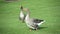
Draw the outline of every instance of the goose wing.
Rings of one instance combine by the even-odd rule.
[[[37,19],[33,19],[32,22],[36,25],[40,25],[45,22],[43,21],[45,20]]]
[[[37,19],[33,19],[33,22],[36,23],[40,23],[44,21],[44,20]]]

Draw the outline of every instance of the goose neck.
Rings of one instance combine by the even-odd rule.
[[[30,18],[30,16],[28,12],[25,19],[25,20],[29,20]]]

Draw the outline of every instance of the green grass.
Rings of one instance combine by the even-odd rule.
[[[60,34],[60,0],[25,0],[14,2],[6,2],[2,0],[0,0],[0,34]],[[20,19],[19,21],[19,16],[20,8],[19,8],[21,4],[21,2],[24,7],[28,7],[29,8],[31,13],[31,17],[35,18],[44,19],[46,22],[40,26],[44,28],[42,28],[36,31],[35,30],[29,31],[29,29],[26,25],[25,23],[21,23]]]

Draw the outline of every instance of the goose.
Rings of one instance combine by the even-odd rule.
[[[26,16],[23,11],[27,11],[29,9],[27,8],[23,8],[23,6],[21,6],[20,10],[21,8],[21,10],[20,14],[19,19],[23,21],[21,22],[26,22],[24,21]]]
[[[31,11],[27,10],[27,14],[25,18],[25,22],[26,24],[30,29],[37,30],[41,24],[45,22],[45,21],[40,19],[30,18],[30,12]]]
[[[20,7],[21,11],[19,17],[19,19],[23,22],[24,22],[25,16],[25,14],[23,12],[23,7],[21,5],[21,9]]]

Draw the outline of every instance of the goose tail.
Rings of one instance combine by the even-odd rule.
[[[45,22],[45,20],[39,23],[38,22],[38,26],[39,26]]]

